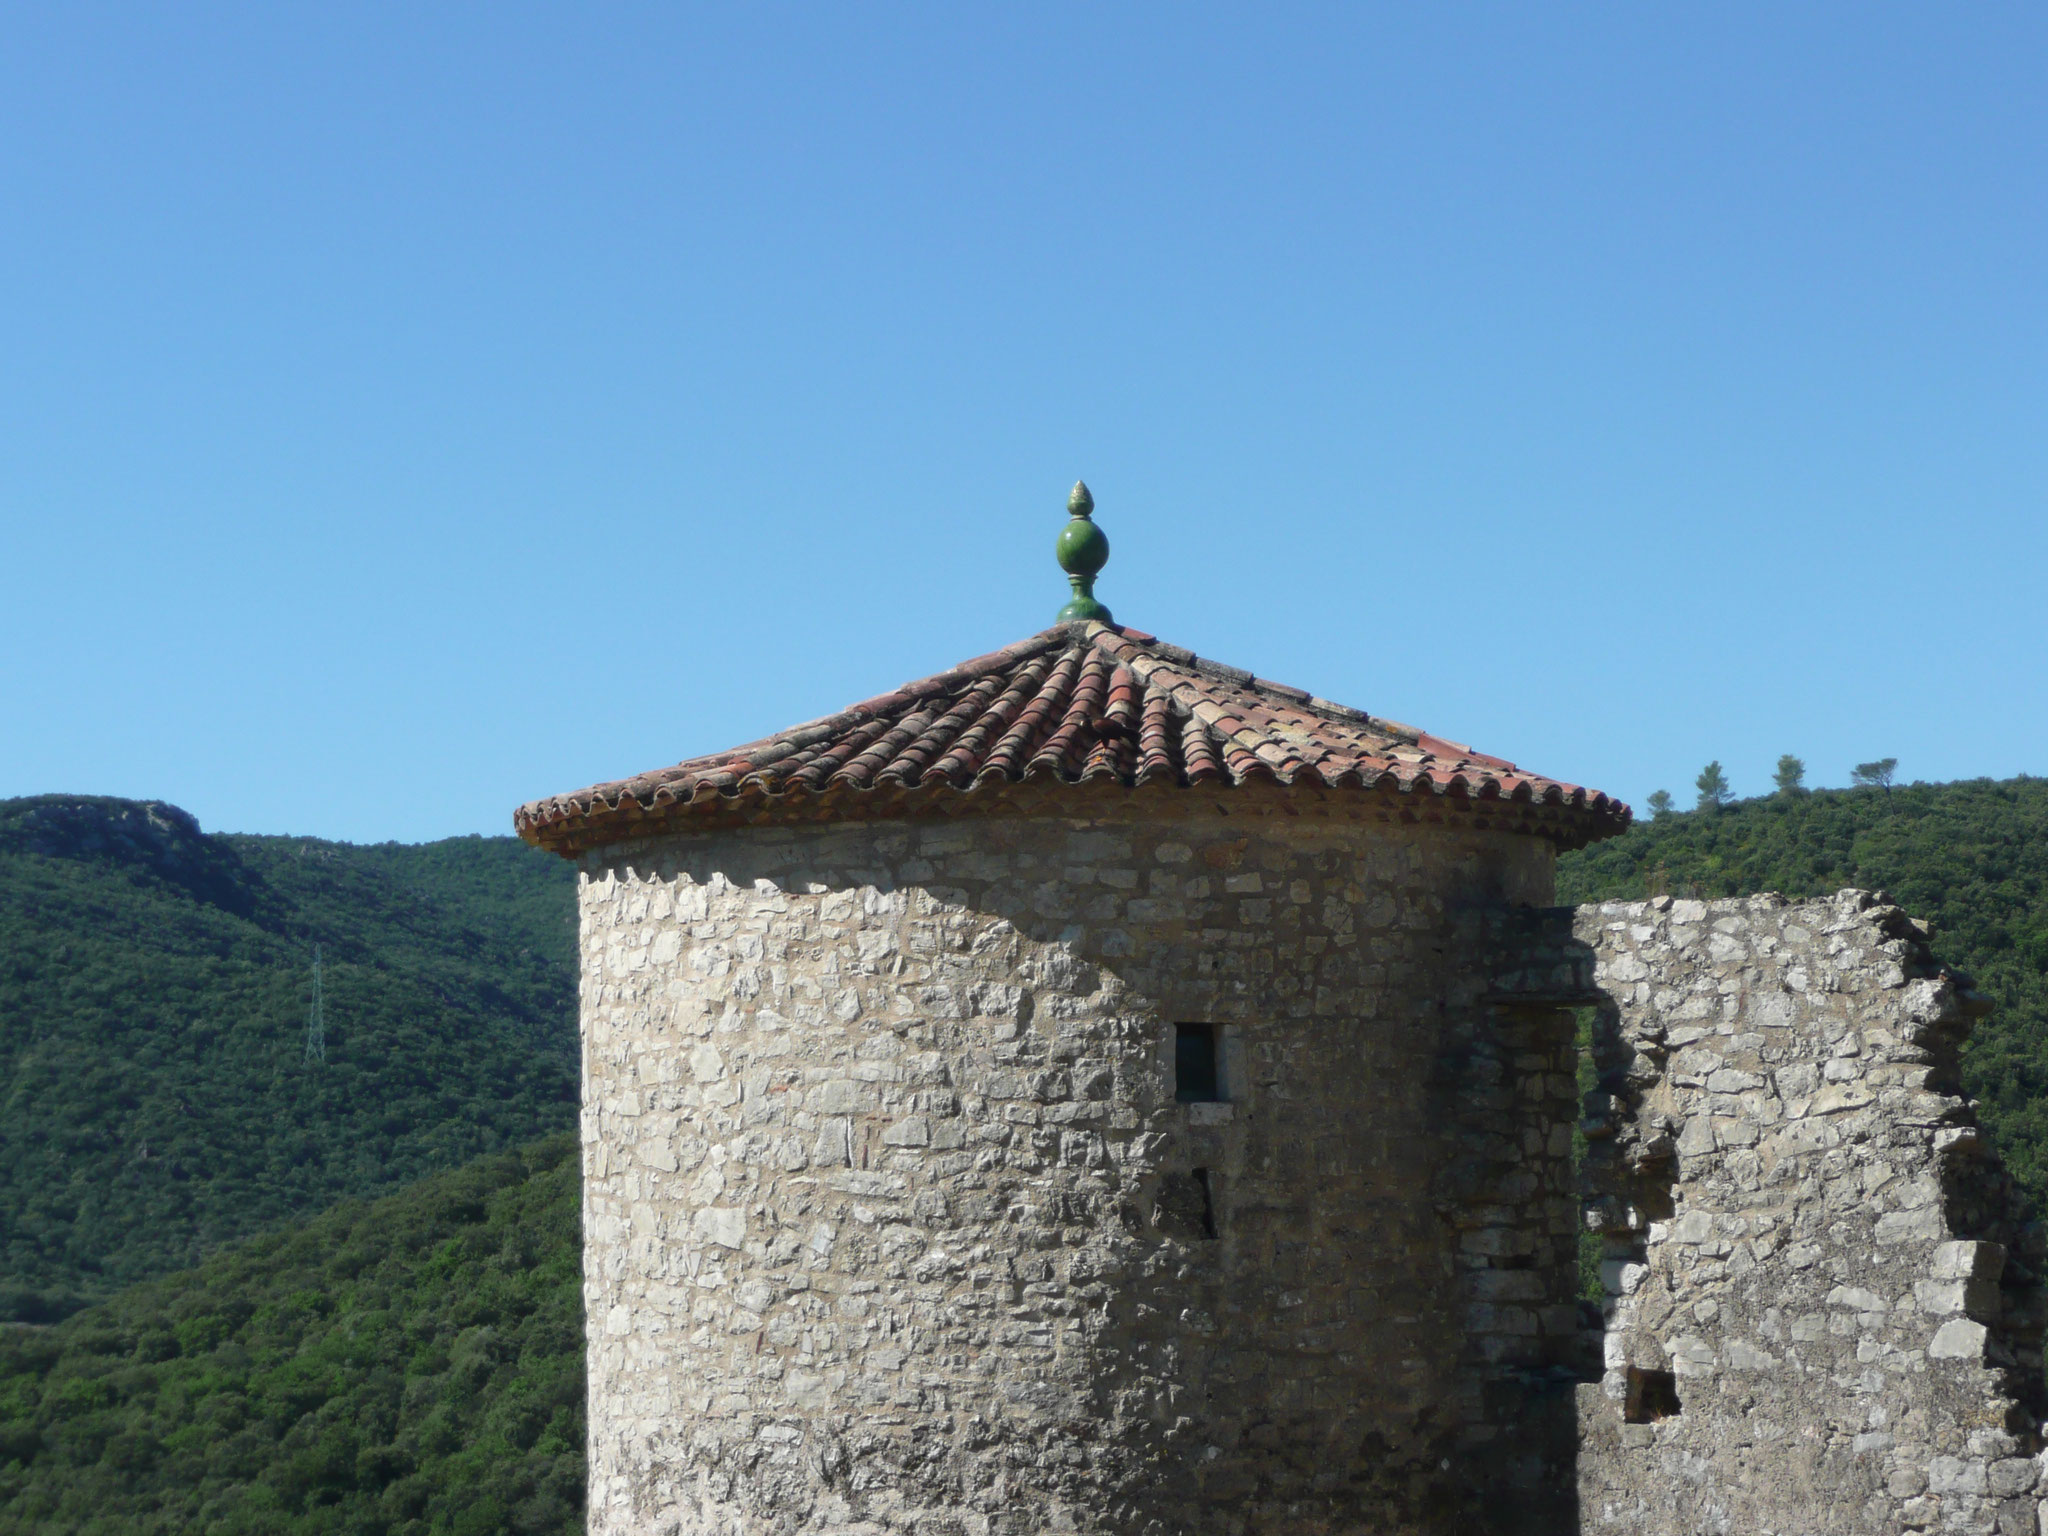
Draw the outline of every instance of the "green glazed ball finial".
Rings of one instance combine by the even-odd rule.
[[[1109,559],[1109,540],[1091,519],[1095,501],[1084,482],[1077,481],[1067,501],[1071,519],[1063,528],[1056,543],[1056,558],[1068,577],[1074,596],[1059,612],[1055,621],[1061,624],[1089,621],[1113,623],[1110,611],[1093,597],[1094,579]]]

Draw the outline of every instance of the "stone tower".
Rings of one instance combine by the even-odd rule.
[[[1554,854],[1625,827],[1627,807],[1424,732],[1258,678],[1113,622],[1091,592],[1107,548],[1078,486],[1059,551],[1076,590],[1054,629],[745,747],[523,807],[521,835],[580,863],[591,1530],[595,1533],[913,1533],[917,1536],[1450,1531],[1553,1528],[1573,1432],[1575,1043],[1568,1011],[1499,993],[1482,939],[1516,909],[1550,903]]]

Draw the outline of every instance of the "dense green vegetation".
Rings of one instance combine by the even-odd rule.
[[[1687,813],[1659,815],[1615,839],[1568,856],[1559,865],[1559,900],[1573,902],[1664,894],[1716,897],[1775,890],[1794,897],[1825,894],[1844,887],[1879,889],[1931,926],[1936,954],[1970,975],[1997,1001],[1997,1013],[1977,1027],[1965,1055],[1965,1082],[2008,1163],[2042,1208],[2048,1209],[2048,780],[2032,778],[1881,787],[1891,769],[1882,761],[1859,770],[1877,787],[1785,793]]]
[[[193,1264],[221,1244],[572,1125],[575,1105],[573,884],[568,866],[505,837],[362,848],[293,838],[208,836],[174,807],[69,795],[0,802],[0,1319],[50,1320],[134,1281]],[[313,944],[324,949],[326,1059],[304,1059]]]
[[[573,1138],[563,1135],[521,1152],[496,1154],[373,1203],[349,1202],[290,1232],[250,1240],[183,1274],[142,1284],[53,1328],[0,1327],[0,1530],[15,1536],[163,1536],[194,1531],[227,1536],[481,1536],[580,1531],[584,1457],[577,1167]]]

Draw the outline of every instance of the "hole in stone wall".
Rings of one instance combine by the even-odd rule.
[[[1153,1214],[1154,1225],[1165,1235],[1183,1240],[1214,1240],[1218,1235],[1212,1179],[1208,1168],[1196,1168],[1184,1173],[1168,1173],[1162,1178]]]
[[[1636,1192],[1638,1210],[1644,1222],[1662,1222],[1674,1219],[1676,1214],[1675,1199],[1670,1184],[1654,1178],[1645,1178],[1639,1182]],[[1659,1166],[1654,1163],[1646,1162],[1645,1169]],[[1661,1164],[1668,1167],[1668,1159]]]
[[[1179,1102],[1218,1102],[1224,1099],[1224,1085],[1221,1067],[1221,1029],[1213,1024],[1180,1023],[1176,1025],[1175,1096]]]
[[[1646,1370],[1629,1367],[1627,1376],[1624,1416],[1626,1422],[1635,1424],[1648,1423],[1676,1416],[1682,1412],[1674,1375],[1671,1371]]]

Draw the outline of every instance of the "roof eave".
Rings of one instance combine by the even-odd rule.
[[[1579,803],[1471,794],[1421,777],[1405,785],[1386,773],[1372,786],[1327,783],[1304,776],[1287,783],[1274,776],[1243,783],[1222,779],[1198,783],[1131,782],[1103,777],[1076,781],[1041,773],[958,785],[951,783],[770,789],[753,782],[722,791],[645,802],[629,794],[599,810],[560,806],[567,796],[523,806],[515,815],[515,830],[526,843],[573,860],[592,850],[656,837],[714,833],[742,828],[967,814],[1098,814],[1106,802],[1132,804],[1142,799],[1147,810],[1185,809],[1168,798],[1214,801],[1217,810],[1251,812],[1276,809],[1286,799],[1365,823],[1457,823],[1467,828],[1546,838],[1563,853],[1627,831],[1632,818],[1629,808],[1600,795]]]

